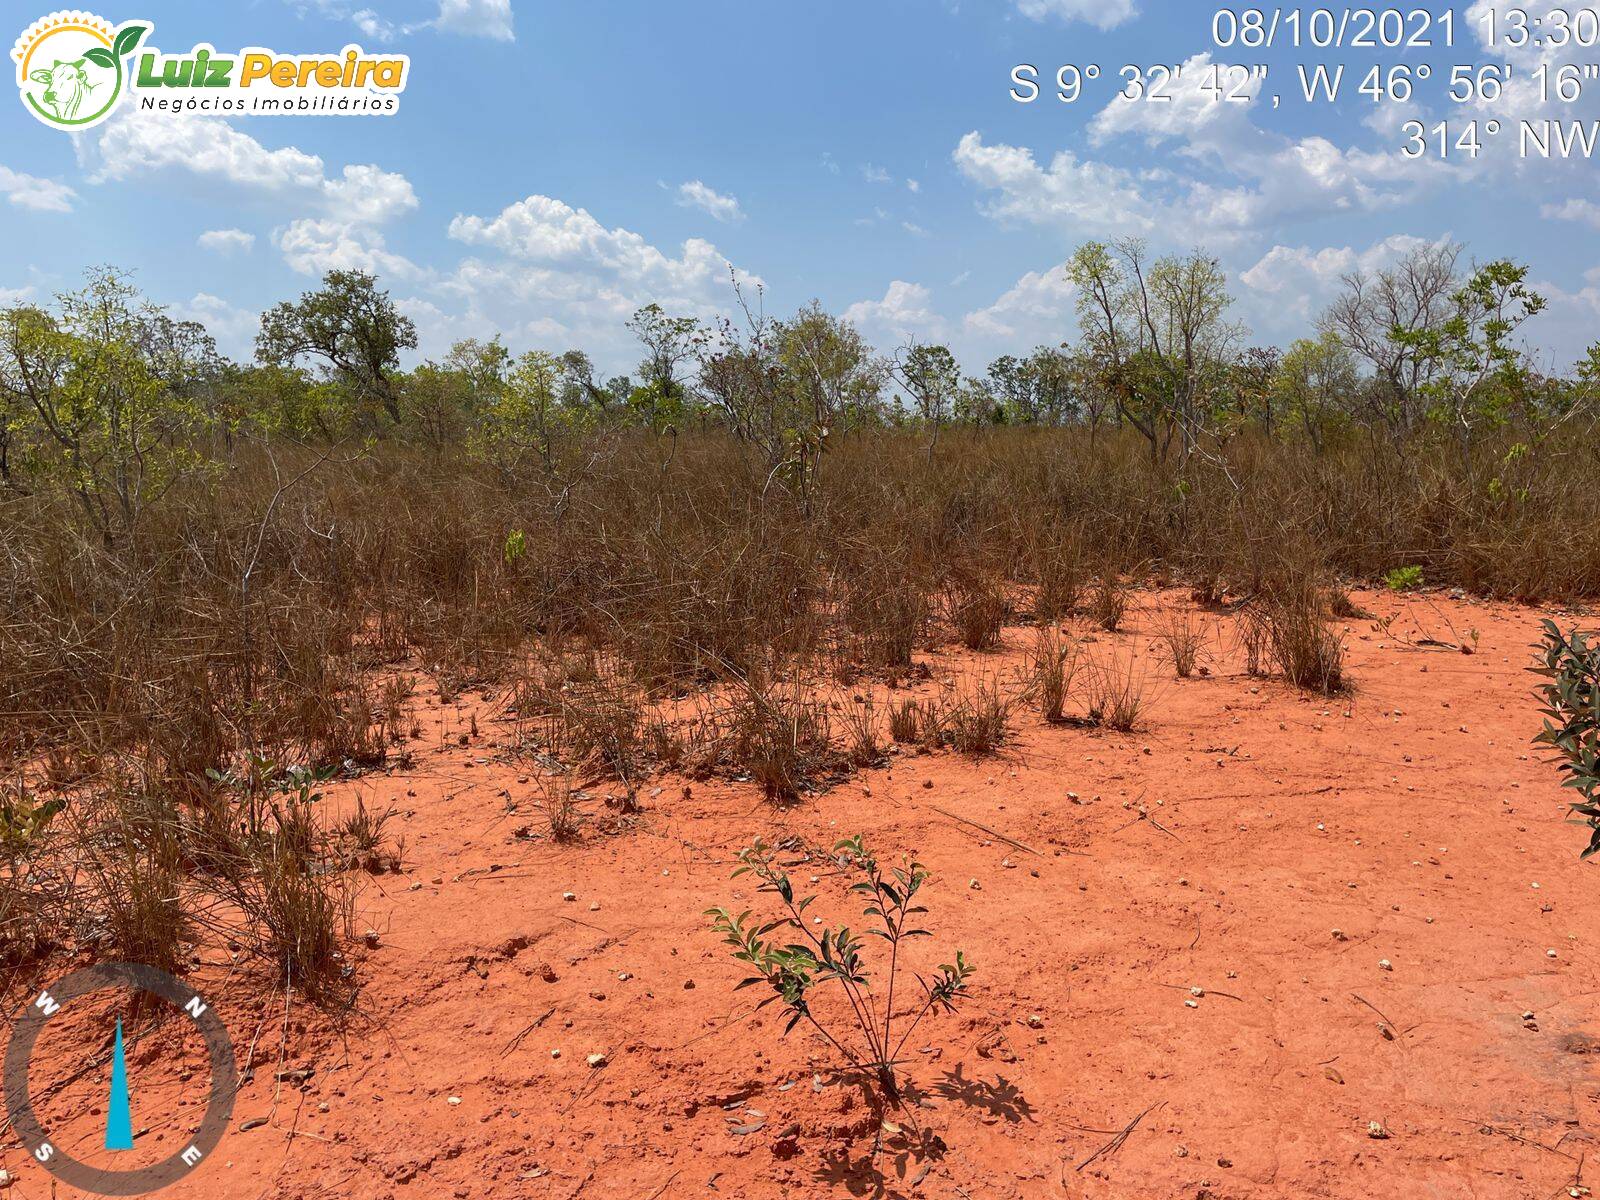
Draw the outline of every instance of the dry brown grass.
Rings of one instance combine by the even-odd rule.
[[[1600,596],[1600,495],[1570,482],[1593,474],[1593,446],[1553,439],[1519,462],[1518,500],[1490,497],[1437,448],[1336,447],[1325,454],[1244,434],[1186,467],[1152,463],[1141,441],[1110,430],[949,431],[933,454],[916,433],[850,433],[831,444],[802,504],[727,437],[687,427],[669,439],[634,430],[571,444],[548,473],[509,476],[475,465],[451,446],[420,451],[395,438],[351,453],[248,441],[217,448],[218,476],[181,482],[146,511],[133,535],[108,542],[61,493],[0,491],[0,763],[22,792],[71,799],[70,817],[0,859],[0,957],[15,963],[47,951],[56,931],[80,927],[163,961],[223,904],[239,940],[308,989],[338,990],[337,948],[353,901],[342,868],[371,833],[337,832],[263,785],[263,762],[359,773],[397,754],[417,732],[412,681],[432,680],[444,702],[475,687],[513,693],[525,735],[564,764],[615,776],[630,792],[656,769],[748,777],[785,802],[877,758],[880,743],[1000,745],[1015,700],[998,687],[968,698],[886,699],[874,687],[920,676],[919,651],[950,638],[982,651],[999,643],[1011,596],[1026,596],[1035,620],[1055,622],[1079,610],[1105,631],[1122,626],[1131,579],[1150,566],[1207,594],[1244,598],[1236,621],[1248,665],[1321,692],[1348,686],[1323,590],[1330,579],[1369,580],[1398,565],[1420,564],[1431,582],[1516,598]],[[1142,664],[1104,656],[1081,663],[1036,654],[1034,696],[1046,719],[1061,719],[1077,701],[1101,725],[1129,729],[1147,719]],[[1168,642],[1179,673],[1200,652],[1188,629]],[[870,702],[832,707],[828,681],[846,680]]]

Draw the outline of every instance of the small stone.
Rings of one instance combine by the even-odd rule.
[[[1190,995],[1197,998],[1203,997],[1205,995],[1205,991],[1202,987],[1194,986],[1190,988]]]
[[[974,878],[969,881],[969,888],[972,890],[982,890],[982,885],[978,879]],[[1552,950],[1552,957],[1554,952]]]
[[[1367,1136],[1372,1139],[1377,1140],[1385,1140],[1390,1137],[1390,1133],[1380,1121],[1370,1121],[1367,1128]]]
[[[1554,959],[1558,957],[1556,949],[1547,949],[1546,954],[1548,958]]]
[[[1378,965],[1381,970],[1388,971],[1394,970],[1389,960],[1385,959],[1380,960]]]
[[[605,1065],[608,1061],[606,1053],[597,1052],[589,1054],[586,1058],[587,1065],[591,1068],[598,1068]]]
[[[447,1099],[447,1104],[451,1106],[458,1106],[463,1102],[460,1096],[449,1096]]]
[[[1037,1014],[1030,1014],[1024,1019],[1027,1026],[1034,1029],[1042,1028],[1043,1023],[1042,1018]]]
[[[601,907],[600,903],[597,901],[591,903],[589,906],[589,911],[594,912],[600,911]]]
[[[1336,941],[1347,941],[1347,935],[1340,929],[1336,928],[1331,931],[1331,935]]]
[[[1185,1006],[1191,1008],[1198,1008],[1198,1002],[1193,999],[1186,999],[1184,1002]]]
[[[561,1056],[561,1050],[557,1048],[553,1048],[550,1052],[550,1057],[553,1059],[559,1059]]]
[[[565,902],[575,902],[577,898],[575,893],[569,891],[562,894],[562,900]]]
[[[377,949],[380,943],[380,934],[375,930],[369,929],[364,932],[363,938],[365,945],[370,949]]]

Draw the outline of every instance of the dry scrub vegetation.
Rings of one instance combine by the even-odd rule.
[[[540,775],[552,840],[585,836],[585,786],[613,780],[624,817],[655,774],[748,779],[781,804],[879,760],[894,746],[994,752],[1024,718],[1130,730],[1145,720],[1153,663],[1112,636],[1138,619],[1136,585],[1152,574],[1191,585],[1211,614],[1174,617],[1155,630],[1178,677],[1194,674],[1231,628],[1251,669],[1321,693],[1347,688],[1333,618],[1343,585],[1416,564],[1430,583],[1516,598],[1600,593],[1600,493],[1571,481],[1593,478],[1600,448],[1564,416],[1534,425],[1514,414],[1474,429],[1470,455],[1421,419],[1400,426],[1360,416],[1377,383],[1309,437],[1258,419],[1266,382],[1239,366],[1212,381],[1208,415],[1148,399],[1162,392],[1125,364],[1066,354],[1051,416],[997,407],[1003,372],[982,400],[926,346],[880,361],[847,325],[812,307],[791,320],[711,331],[648,309],[634,323],[647,351],[639,382],[597,381],[582,355],[510,357],[495,344],[463,344],[448,362],[399,371],[397,353],[416,339],[367,276],[335,272],[325,289],[266,315],[256,368],[221,363],[200,329],[167,321],[107,275],[51,313],[19,307],[0,314],[4,410],[0,499],[0,744],[7,777],[0,817],[0,959],[8,968],[62,947],[178,967],[197,937],[228,938],[313,997],[342,996],[350,983],[342,952],[359,875],[396,866],[381,814],[329,815],[318,782],[401,759],[415,738],[415,688],[491,690],[515,714],[523,751]],[[988,670],[929,681],[928,649],[960,646],[982,659],[1029,624],[1027,674]],[[388,316],[362,358],[322,319],[357,299]]]

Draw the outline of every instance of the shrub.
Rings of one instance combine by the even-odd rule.
[[[785,1035],[804,1021],[876,1088],[881,1100],[897,1107],[902,1103],[901,1054],[912,1035],[931,1012],[953,1012],[966,995],[973,968],[961,951],[931,974],[914,976],[923,993],[918,1001],[897,1013],[895,992],[905,990],[901,975],[908,970],[904,955],[913,939],[930,935],[917,921],[927,911],[918,898],[930,875],[912,856],[886,872],[859,835],[836,843],[832,855],[855,881],[848,891],[864,900],[865,933],[885,941],[888,966],[874,970],[866,960],[863,933],[812,923],[805,914],[817,897],[796,895],[792,881],[777,862],[771,848],[759,840],[740,853],[734,877],[750,874],[760,881],[760,892],[778,898],[777,915],[752,921],[752,912],[717,907],[706,910],[714,929],[733,950],[733,957],[752,971],[738,986],[761,986],[770,992],[757,1007],[779,1004],[787,1015]],[[832,1013],[817,1011],[818,989],[831,984],[848,1005],[853,1033],[836,1032]]]
[[[1416,565],[1411,565],[1389,570],[1384,577],[1385,586],[1390,590],[1396,592],[1415,591],[1423,585],[1423,567]]]
[[[1600,850],[1600,644],[1594,644],[1579,630],[1565,635],[1554,621],[1546,620],[1535,672],[1548,680],[1540,689],[1544,727],[1534,742],[1551,747],[1559,757],[1564,787],[1574,789],[1580,797],[1570,808],[1591,829],[1590,842],[1583,855],[1586,859]]]

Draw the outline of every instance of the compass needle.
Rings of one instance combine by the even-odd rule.
[[[122,1023],[119,1017],[117,1021],[104,1145],[107,1150],[124,1151],[133,1149],[133,1140],[130,1100],[126,1072]]]

